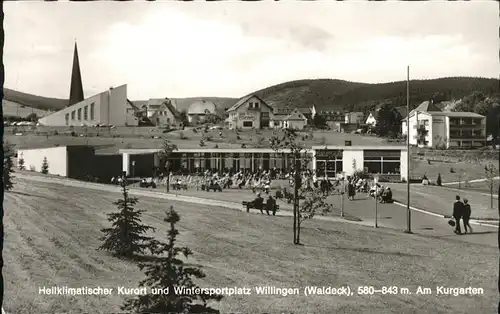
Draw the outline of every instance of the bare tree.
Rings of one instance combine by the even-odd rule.
[[[167,192],[169,192],[170,186],[170,177],[171,163],[171,159],[173,152],[177,151],[178,149],[177,145],[172,143],[169,139],[164,139],[163,144],[162,151],[160,152],[160,156],[163,160],[165,162],[165,166],[164,167],[166,172],[167,178]]]
[[[486,178],[490,193],[490,207],[493,208],[494,206],[493,192],[496,178],[499,174],[499,170],[498,169],[494,164],[490,162],[484,167]]]
[[[321,211],[322,215],[331,210],[331,205],[327,204],[326,199],[329,193],[323,193],[318,189],[313,187],[313,174],[308,165],[312,162],[312,157],[310,152],[300,140],[296,130],[290,129],[285,129],[282,135],[275,135],[270,138],[269,142],[274,151],[278,153],[283,153],[288,150],[293,158],[294,167],[293,165],[294,176],[293,183],[294,187],[293,200],[293,244],[300,244],[300,229],[301,225],[305,220],[313,218],[317,212]]]

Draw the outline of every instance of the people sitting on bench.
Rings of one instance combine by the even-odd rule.
[[[270,215],[270,210],[273,214],[274,217],[276,213],[276,200],[270,195],[267,201],[266,206],[266,211],[267,215]]]
[[[260,193],[257,193],[257,197],[252,201],[247,203],[247,212],[249,212],[250,208],[252,208],[259,209],[263,215],[263,209],[264,201]]]
[[[381,196],[381,203],[391,203],[393,202],[392,197],[392,192],[390,188],[388,186],[383,192]]]
[[[278,189],[275,194],[275,198],[278,199],[283,199],[283,193],[281,189]]]

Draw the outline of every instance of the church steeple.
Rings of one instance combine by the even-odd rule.
[[[81,73],[79,63],[79,59],[78,55],[77,44],[75,40],[74,50],[73,63],[71,78],[70,93],[69,106],[84,100],[83,86],[82,81]]]

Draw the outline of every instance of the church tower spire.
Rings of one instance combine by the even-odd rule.
[[[83,86],[82,81],[81,73],[80,69],[77,44],[75,40],[74,50],[73,63],[72,69],[71,80],[70,91],[69,106],[84,100]]]

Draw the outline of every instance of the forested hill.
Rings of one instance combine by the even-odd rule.
[[[254,92],[273,106],[284,107],[308,107],[314,104],[318,110],[329,110],[333,111],[348,110],[358,110],[363,111],[377,103],[389,101],[397,106],[406,104],[406,81],[372,84],[326,79],[319,79],[315,80],[303,80],[287,82]],[[410,103],[412,107],[432,98],[436,98],[440,101],[458,99],[470,94],[474,91],[478,91],[488,95],[494,95],[500,92],[499,79],[469,77],[452,77],[426,80],[410,80]]]

